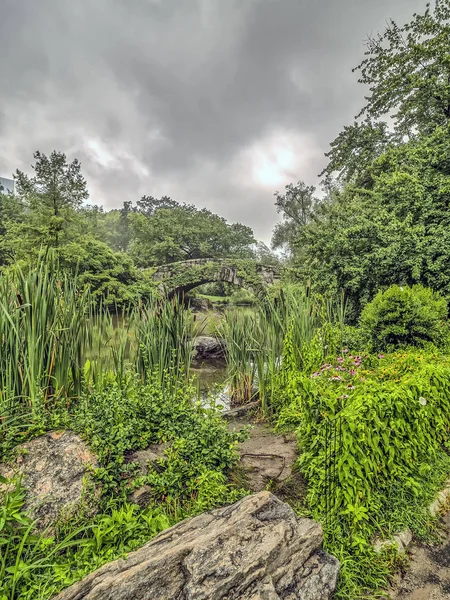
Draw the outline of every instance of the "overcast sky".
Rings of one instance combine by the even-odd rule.
[[[363,89],[350,69],[361,60],[367,35],[382,30],[388,17],[404,22],[425,6],[425,0],[0,0],[0,175],[9,176],[17,168],[30,171],[33,150],[49,153],[55,148],[80,159],[90,188],[91,202],[109,208],[120,207],[125,199],[135,201],[143,195],[168,195],[177,200],[206,207],[232,220],[252,226],[257,236],[268,242],[277,216],[273,206],[273,192],[302,178],[308,184],[318,184],[318,174],[326,163],[323,154],[344,125],[350,123],[363,102]]]

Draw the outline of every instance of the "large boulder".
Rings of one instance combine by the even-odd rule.
[[[67,515],[77,509],[84,496],[87,481],[86,472],[89,468],[98,466],[96,458],[78,435],[70,431],[48,433],[23,444],[17,448],[18,453],[16,461],[12,464],[0,464],[0,475],[10,478],[16,475],[21,476],[26,495],[25,507],[32,518],[37,520],[37,529],[42,530],[52,525],[62,514]]]
[[[339,572],[338,560],[322,551],[322,528],[316,521],[297,518],[292,509],[269,492],[265,491],[248,497],[231,506],[212,511],[184,521],[160,534],[140,549],[130,554],[127,559],[119,559],[104,566],[60,594],[56,600],[173,600],[182,598],[196,600],[295,600],[329,600],[334,592]]]
[[[198,361],[214,359],[223,359],[225,356],[225,340],[213,337],[205,336],[200,336],[194,339],[194,346],[195,350],[194,355],[194,360]]]

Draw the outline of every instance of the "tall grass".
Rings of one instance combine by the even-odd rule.
[[[219,327],[220,335],[226,340],[227,348],[227,360],[230,383],[231,405],[238,405],[250,402],[256,394],[255,387],[257,376],[257,357],[261,350],[261,333],[257,314],[233,310],[225,313],[222,323]]]
[[[320,340],[320,348],[315,350],[325,357],[330,349],[328,346],[332,337],[330,333],[333,327],[343,324],[345,317],[345,305],[343,297],[333,303],[312,295],[308,287],[291,286],[284,289],[280,289],[276,295],[269,297],[251,313],[228,311],[219,330],[227,342],[228,365],[230,377],[232,404],[247,403],[256,397],[260,399],[263,412],[267,414],[270,409],[270,399],[274,391],[274,379],[280,368],[284,344],[289,331],[289,341],[293,347],[295,359],[298,364],[305,367],[310,359],[310,350],[313,341]]]
[[[176,300],[153,299],[146,305],[131,307],[118,317],[102,306],[96,308],[88,288],[78,289],[76,281],[60,272],[57,261],[50,256],[45,262],[41,261],[34,270],[24,271],[17,267],[0,277],[0,419],[17,412],[35,415],[44,409],[51,411],[53,402],[62,399],[66,401],[67,407],[94,383],[98,383],[104,377],[114,377],[119,382],[125,382],[130,372],[137,372],[144,382],[148,372],[158,372],[162,383],[185,381],[188,376],[192,352],[193,321],[189,312]]]
[[[63,275],[58,276],[56,264],[51,260],[48,264],[40,263],[34,271],[23,272],[20,268],[15,268],[9,275],[0,277],[0,337],[1,343],[0,366],[0,401],[4,407],[8,399],[18,400],[32,412],[37,409],[37,402],[42,399],[46,402],[51,398],[61,395],[68,397],[80,394],[82,387],[82,366],[85,349],[89,339],[88,322],[92,308],[89,290],[78,290],[73,280]]]
[[[147,373],[156,371],[161,382],[166,385],[180,382],[185,382],[189,375],[189,370],[193,354],[194,318],[177,297],[170,300],[154,299],[145,305],[132,310],[129,317],[135,331],[136,349],[134,360],[136,368],[145,381]]]

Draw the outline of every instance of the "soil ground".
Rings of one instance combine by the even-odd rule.
[[[409,552],[411,560],[404,575],[397,582],[390,598],[397,600],[450,600],[450,513],[446,513],[441,520],[441,531],[442,543],[435,545],[426,545],[418,543],[413,543]]]
[[[251,429],[248,439],[239,445],[241,460],[237,467],[235,475],[240,481],[242,485],[254,492],[268,489],[283,500],[297,507],[303,502],[306,494],[306,485],[299,471],[294,468],[298,457],[296,438],[293,434],[280,434],[274,433],[268,424],[247,415],[243,417],[233,419],[228,426],[231,430],[237,430],[249,425]]]

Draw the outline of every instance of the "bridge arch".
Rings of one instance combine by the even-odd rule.
[[[267,287],[280,279],[279,273],[274,267],[260,264],[250,260],[236,259],[194,259],[168,264],[157,268],[152,276],[155,281],[159,282],[160,290],[169,296],[182,295],[194,288],[204,284],[218,281],[233,284],[248,290],[261,299],[265,296]]]

